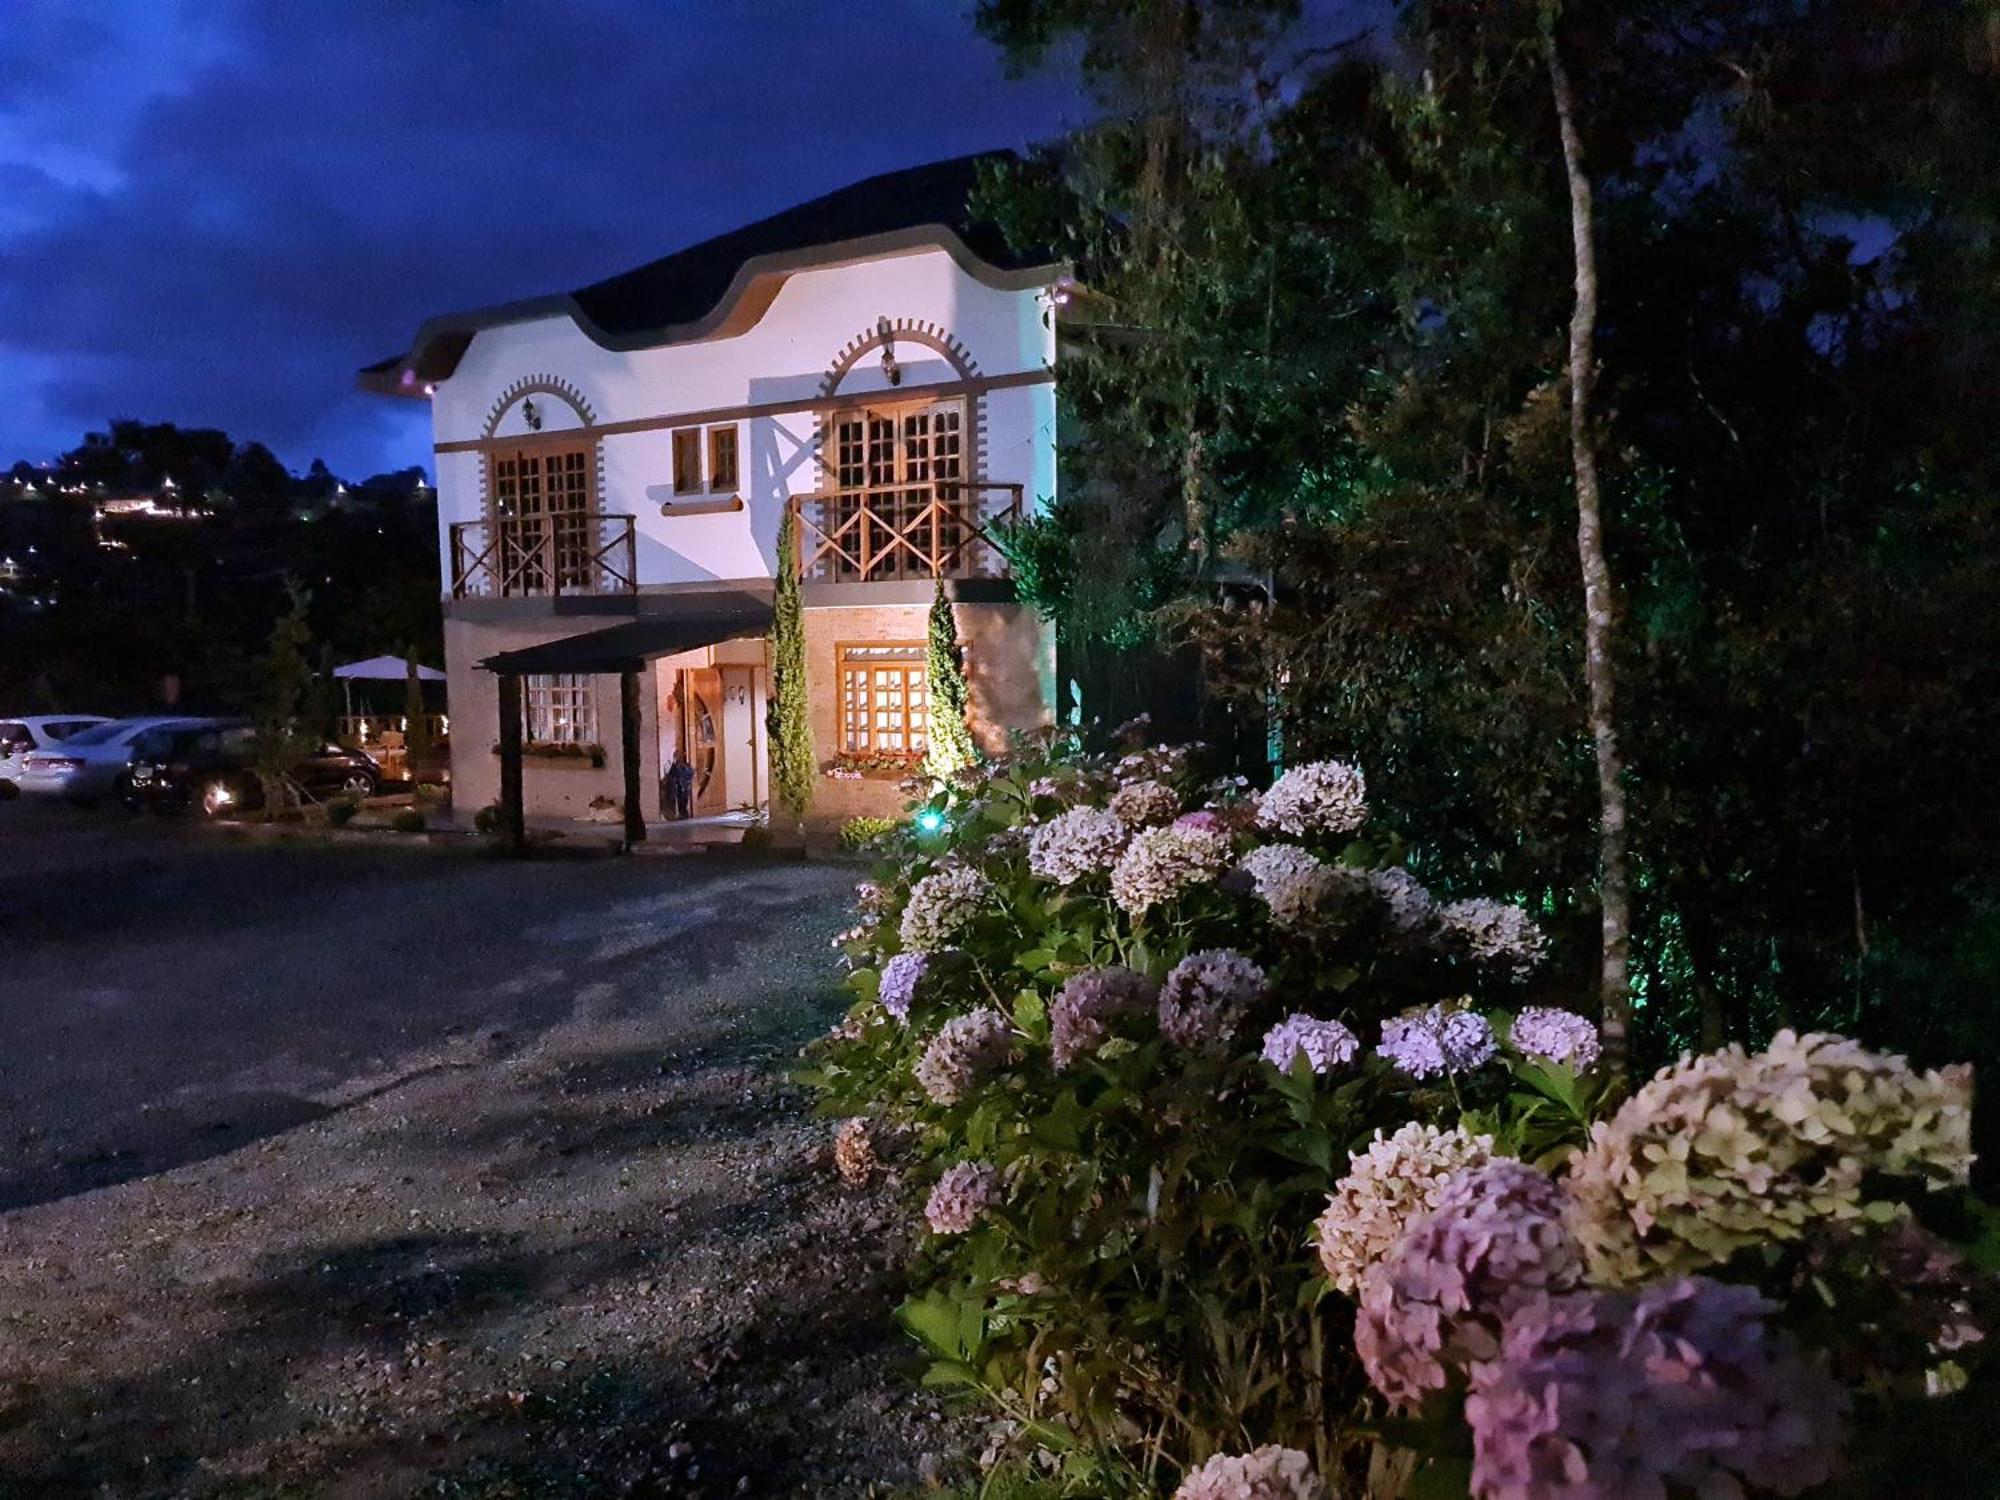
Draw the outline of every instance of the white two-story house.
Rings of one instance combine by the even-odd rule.
[[[574,816],[638,787],[626,824],[663,815],[662,774],[679,749],[696,770],[696,814],[768,805],[767,637],[781,518],[797,515],[819,822],[898,808],[897,781],[926,745],[925,624],[937,577],[951,594],[966,659],[976,737],[998,749],[1009,730],[1046,724],[1054,711],[1054,652],[1050,629],[1016,596],[994,534],[1055,496],[1055,304],[1065,297],[1064,267],[1011,252],[993,228],[967,222],[976,158],[884,174],[574,292],[431,318],[404,354],[361,372],[365,389],[432,404],[455,804],[463,815],[503,797],[503,764],[527,817]]]

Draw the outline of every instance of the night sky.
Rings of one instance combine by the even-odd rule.
[[[1048,137],[1085,116],[1087,106],[1065,74],[1007,81],[998,53],[975,37],[954,0],[0,0],[0,463],[48,459],[115,415],[225,428],[240,440],[262,439],[296,470],[318,457],[352,477],[429,460],[428,409],[357,393],[354,368],[398,351],[429,314],[574,287],[881,170]]]

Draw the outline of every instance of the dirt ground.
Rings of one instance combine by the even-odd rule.
[[[240,898],[202,943],[199,922],[120,923],[118,903],[0,903],[0,1141],[13,1155],[0,1210],[0,1496],[214,1497],[862,1495],[913,1482],[956,1444],[950,1420],[908,1380],[908,1350],[889,1322],[904,1226],[887,1199],[839,1189],[824,1166],[825,1128],[780,1078],[796,1047],[839,1011],[826,939],[843,924],[848,871],[722,856],[517,866],[437,852],[231,849],[181,833],[89,827],[97,854],[42,843],[69,833],[0,825],[0,856],[64,865],[74,892],[124,859]],[[391,1008],[341,995],[429,965]],[[156,1034],[175,1065],[164,1074],[130,1055]]]

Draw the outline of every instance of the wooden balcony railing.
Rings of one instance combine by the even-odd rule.
[[[830,582],[870,582],[912,579],[1006,577],[1009,567],[990,531],[1022,518],[1023,485],[965,481],[934,481],[863,490],[841,490],[794,496],[792,503],[800,522],[800,569],[802,580]]]
[[[557,512],[455,523],[449,528],[453,598],[632,593],[637,590],[635,521],[633,515],[586,512]]]

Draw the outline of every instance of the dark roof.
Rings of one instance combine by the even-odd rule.
[[[388,391],[449,376],[476,330],[567,312],[596,341],[612,349],[646,347],[713,332],[743,290],[746,270],[780,272],[832,258],[832,248],[872,240],[883,250],[928,240],[955,248],[935,231],[945,230],[985,268],[1009,284],[1021,273],[1049,267],[1055,259],[1047,251],[1013,249],[995,224],[972,217],[967,206],[982,162],[1011,159],[1011,153],[993,151],[881,174],[577,290],[430,319],[407,352],[364,367],[362,385]]]
[[[605,673],[635,670],[649,660],[727,641],[761,637],[768,633],[774,613],[771,599],[749,594],[724,594],[697,612],[643,617],[617,625],[493,656],[479,663],[482,668],[503,675],[558,673]]]
[[[576,291],[572,298],[599,327],[614,334],[633,333],[695,321],[716,306],[743,265],[755,257],[809,249],[924,225],[939,225],[952,229],[973,253],[992,266],[1009,270],[1048,263],[1046,254],[1025,256],[1013,252],[995,225],[972,220],[967,207],[981,160],[1002,159],[1007,153],[987,153],[880,174]]]

